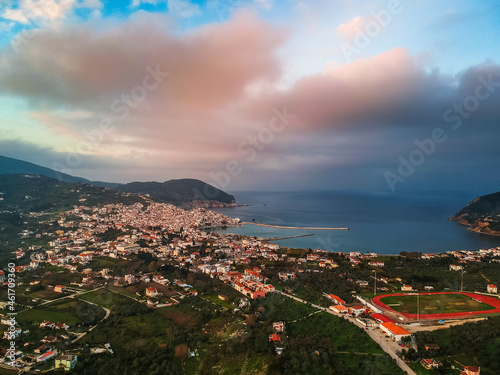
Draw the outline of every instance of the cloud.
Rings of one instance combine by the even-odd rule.
[[[427,74],[414,60],[405,49],[395,49],[370,58],[343,65],[327,64],[323,72],[301,77],[289,90],[269,89],[261,94],[262,100],[249,104],[248,111],[250,115],[269,112],[274,107],[281,108],[285,106],[300,118],[293,125],[301,128],[305,131],[313,129],[351,127],[357,124],[375,123],[396,124],[406,112],[412,117],[416,109],[423,101],[429,104],[435,94],[433,90],[443,78]]]
[[[398,160],[397,156],[413,149],[415,139],[427,137],[436,126],[450,126],[442,120],[445,111],[474,93],[481,77],[500,81],[500,66],[490,63],[480,64],[453,77],[428,67],[426,61],[402,48],[398,48],[344,65],[326,64],[323,71],[303,76],[286,89],[279,85],[287,62],[279,59],[280,51],[289,36],[289,31],[276,28],[248,13],[239,13],[229,22],[206,25],[179,36],[171,27],[172,17],[139,11],[124,23],[105,24],[101,21],[41,30],[16,51],[5,49],[0,62],[0,93],[21,97],[27,100],[30,118],[67,140],[68,153],[74,152],[99,130],[102,121],[111,121],[110,131],[99,135],[90,148],[81,147],[84,161],[75,173],[89,178],[120,180],[195,177],[207,180],[226,168],[228,162],[234,160],[240,163],[245,172],[232,181],[240,187],[275,178],[284,184],[321,174],[325,183],[346,173],[362,183],[364,176],[379,178],[384,184],[383,172]],[[456,132],[454,140],[439,148],[444,154],[433,159],[446,164],[452,161],[458,144],[470,155],[481,155],[484,142],[472,142],[478,134],[488,134],[489,139],[498,139],[498,124],[494,123],[500,100],[499,88],[473,112],[473,119]],[[296,116],[282,132],[274,134],[272,140],[255,148],[255,158],[249,161],[249,153],[242,153],[240,146],[250,139],[258,138],[273,120],[274,110],[287,111]],[[167,73],[153,89],[144,89],[152,70]],[[66,153],[53,154],[59,163],[65,163]],[[430,163],[424,167],[431,171],[434,164]],[[488,143],[487,152],[495,152]]]
[[[337,27],[338,33],[345,39],[352,40],[358,35],[362,32],[365,26],[369,19],[357,16],[353,18],[348,22]]]
[[[5,9],[1,16],[2,18],[26,25],[30,23],[37,24],[44,24],[62,20],[66,18],[75,8],[101,9],[103,5],[99,0],[20,0],[19,5],[16,7]]]
[[[131,7],[138,7],[142,4],[150,4],[154,5],[158,4],[161,0],[132,0]]]
[[[102,0],[82,0],[78,7],[82,8],[97,9],[101,9],[105,6],[104,5],[101,1]]]
[[[0,33],[5,33],[11,31],[15,24],[14,22],[0,22]]]
[[[143,4],[157,5],[161,3],[166,3],[167,5],[168,11],[171,16],[179,18],[189,18],[201,15],[201,11],[198,5],[194,4],[188,0],[132,0],[130,7],[135,8],[139,7]]]
[[[173,74],[169,81],[170,88],[164,87],[155,94],[177,102],[203,107],[227,103],[244,94],[245,86],[259,79],[271,79],[279,77],[280,65],[275,53],[277,47],[283,42],[285,34],[272,29],[269,25],[250,16],[241,15],[232,22],[220,25],[209,25],[179,38],[168,29],[168,18],[149,14],[140,14],[121,26],[103,29],[89,25],[68,26],[62,29],[40,31],[24,46],[3,59],[0,79],[3,91],[9,91],[39,103],[47,103],[83,106],[101,105],[103,99],[109,104],[117,97],[128,92],[143,81],[149,67],[161,66],[164,71],[169,71]]]
[[[168,3],[168,9],[170,14],[176,17],[184,18],[188,18],[200,15],[201,13],[200,9],[199,9],[198,5],[194,4],[187,0],[168,0],[167,5]]]
[[[260,6],[266,10],[268,10],[272,9],[273,5],[273,1],[271,0],[254,0],[254,2],[258,4]]]
[[[71,138],[71,144],[85,141],[86,135],[98,128],[103,119],[110,119],[115,130],[106,136],[90,152],[119,157],[136,148],[139,155],[149,155],[178,177],[192,170],[215,169],[237,153],[236,148],[244,139],[244,134],[253,134],[257,124],[237,117],[235,106],[248,99],[248,87],[254,86],[256,82],[275,82],[281,75],[281,65],[276,53],[288,35],[285,31],[278,30],[248,14],[241,14],[228,23],[205,26],[183,36],[175,35],[165,24],[169,19],[164,16],[143,13],[135,15],[130,21],[115,27],[92,27],[88,25],[66,26],[56,30],[42,30],[17,51],[6,53],[0,63],[0,90],[7,94],[14,94],[30,102],[31,117],[54,133]],[[152,69],[170,74],[153,90],[147,90],[147,99],[128,107],[125,100],[142,87]],[[67,113],[91,113],[91,116],[70,117]],[[118,107],[127,109],[127,115],[117,111]]]

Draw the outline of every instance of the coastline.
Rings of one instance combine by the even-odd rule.
[[[454,217],[450,217],[449,220],[458,224],[466,227],[468,232],[469,231],[478,234],[479,234],[496,237],[500,237],[500,233],[489,233],[482,231],[480,227],[474,227],[470,224],[467,222],[463,220],[454,219]]]
[[[240,224],[247,225],[254,225],[264,227],[276,228],[281,229],[290,229],[311,230],[349,230],[349,228],[345,227],[336,228],[320,227],[304,227],[284,226],[274,225],[268,224],[249,222],[243,222]]]

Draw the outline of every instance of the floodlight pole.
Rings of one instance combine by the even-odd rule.
[[[419,306],[419,291],[417,288],[417,321],[419,321],[419,315],[420,311]]]
[[[377,282],[376,274],[376,270],[374,270],[375,274],[374,283],[374,297],[376,294],[376,280]]]
[[[461,281],[461,292],[463,292],[463,278],[464,270],[464,266],[462,265]]]

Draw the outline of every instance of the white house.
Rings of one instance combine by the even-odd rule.
[[[497,286],[492,284],[488,284],[487,287],[487,292],[490,293],[496,293],[494,294],[498,293]]]

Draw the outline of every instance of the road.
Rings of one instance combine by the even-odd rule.
[[[103,285],[92,290],[82,290],[78,291],[75,293],[70,295],[66,295],[50,300],[45,300],[41,303],[35,306],[33,306],[28,309],[24,309],[16,312],[18,314],[33,308],[48,304],[64,299],[69,298],[73,298],[76,296],[90,292],[95,291],[104,287]]]
[[[106,313],[104,317],[87,331],[88,332],[78,333],[73,333],[78,337],[71,341],[73,343],[79,340],[89,332],[96,328],[100,322],[104,321],[105,320],[109,317],[110,313],[110,310],[107,308],[88,301],[82,300],[83,301],[89,304],[96,306],[98,306],[105,310]]]
[[[52,300],[48,300],[38,305],[39,306],[51,303],[62,299],[69,298],[73,298],[78,295],[87,293],[95,291],[100,289],[104,287],[105,286],[101,286],[91,290],[80,290],[70,295],[65,295],[61,297]]]
[[[279,291],[278,292],[287,297],[308,305],[341,318],[346,319],[357,326],[361,328],[388,354],[394,359],[395,359],[399,367],[409,375],[417,375],[404,361],[400,359],[397,353],[401,348],[396,342],[389,338],[386,338],[384,333],[379,328],[371,327],[366,327],[364,326],[353,318],[343,314],[336,313],[330,309],[311,303],[307,301],[283,292]]]

